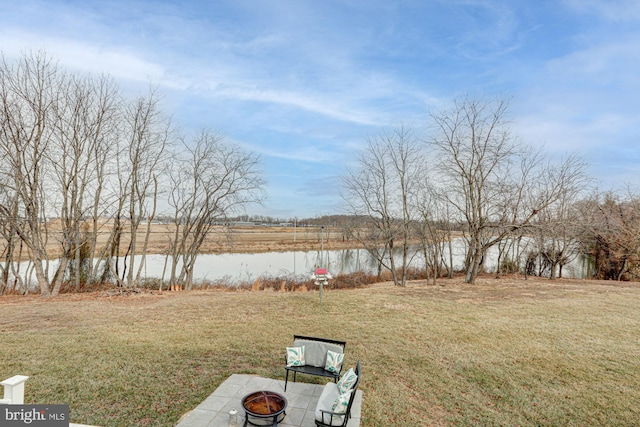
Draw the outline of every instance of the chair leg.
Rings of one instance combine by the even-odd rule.
[[[286,392],[288,382],[289,370],[286,370],[286,375],[285,384],[284,391]]]

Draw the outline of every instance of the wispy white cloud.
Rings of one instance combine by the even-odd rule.
[[[609,83],[614,83],[619,87],[638,86],[640,82],[638,78],[638,70],[640,70],[640,33],[624,34],[617,39],[607,41],[579,49],[561,58],[551,60],[548,65],[549,73],[560,78],[565,82],[569,81],[573,83],[583,82],[597,87]]]
[[[370,1],[330,0],[320,2],[231,0],[178,2],[142,0],[100,2],[23,0],[0,4],[0,50],[15,57],[26,49],[43,49],[64,67],[87,72],[106,72],[129,87],[156,85],[167,93],[168,104],[176,108],[168,113],[189,126],[216,127],[262,156],[267,170],[278,176],[269,192],[283,201],[287,194],[313,194],[319,186],[325,190],[367,137],[399,123],[419,127],[427,121],[427,113],[460,94],[513,95],[516,131],[531,144],[544,143],[551,152],[582,150],[603,170],[611,170],[616,153],[628,153],[640,122],[639,91],[640,2],[633,0],[563,0],[559,2],[512,2],[501,0]],[[615,170],[634,170],[621,160]],[[606,146],[608,157],[598,156]]]
[[[626,22],[637,21],[640,17],[640,3],[636,0],[564,0],[565,4],[572,9],[582,13],[588,13],[600,18],[602,17],[609,21],[618,22]]]
[[[0,31],[0,48],[6,56],[15,58],[25,53],[39,51],[45,52],[62,67],[77,71],[98,74],[105,73],[115,78],[162,86],[174,89],[185,89],[185,82],[167,74],[165,68],[160,64],[148,61],[142,58],[138,54],[123,47],[115,46],[102,46],[69,39],[50,37],[43,37],[33,33],[14,30],[6,28]]]
[[[462,22],[456,22],[459,31],[457,49],[464,55],[473,60],[488,61],[495,60],[496,57],[503,56],[519,49],[521,46],[517,36],[521,25],[512,7],[508,3],[491,0],[456,0],[452,2],[460,9],[463,17]]]

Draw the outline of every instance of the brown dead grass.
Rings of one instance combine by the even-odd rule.
[[[201,248],[200,253],[250,253],[275,251],[316,250],[322,247],[329,250],[336,249],[348,249],[360,246],[357,242],[344,240],[341,232],[338,228],[326,227],[323,233],[320,227],[296,227],[272,226],[239,226],[229,227],[216,226],[204,242]],[[170,240],[175,229],[172,224],[166,224],[152,223],[149,237],[148,254],[163,254],[169,249]],[[59,240],[55,233],[61,227],[54,222],[48,225],[52,233],[48,249],[50,256],[55,258],[60,252]],[[110,223],[106,222],[101,225],[97,240],[99,248],[103,247],[108,241],[110,230]],[[123,255],[130,241],[130,234],[126,231],[126,223],[121,243],[121,251]],[[146,225],[142,225],[137,234],[137,243],[141,249],[146,233]]]
[[[0,296],[0,331],[2,335],[0,379],[17,374],[28,375],[26,403],[69,403],[72,421],[105,426],[170,426],[204,399],[233,372],[283,379],[283,348],[290,345],[293,333],[332,337],[347,341],[347,365],[362,360],[364,401],[362,426],[475,425],[566,426],[637,425],[640,402],[640,344],[636,336],[640,326],[640,287],[639,283],[572,280],[527,280],[516,276],[497,279],[482,276],[476,285],[465,284],[462,279],[442,280],[437,287],[415,280],[403,289],[386,282],[359,289],[326,291],[320,306],[317,292],[283,292],[279,290],[214,290],[183,292],[145,292],[115,296],[105,292],[63,295],[49,300],[34,296]],[[314,377],[300,381],[319,382]]]

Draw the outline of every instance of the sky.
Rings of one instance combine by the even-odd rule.
[[[554,158],[578,152],[589,165],[588,172],[602,190],[640,185],[640,0],[289,0],[109,0],[0,0],[0,50],[7,61],[20,57],[24,52],[43,51],[61,66],[74,72],[107,73],[117,81],[124,92],[136,97],[156,86],[162,95],[162,110],[185,131],[208,129],[223,134],[230,141],[260,156],[268,197],[263,206],[251,206],[246,213],[288,219],[343,213],[340,195],[340,177],[354,166],[368,139],[400,125],[416,130],[417,135],[429,128],[429,112],[437,112],[465,94],[479,99],[511,98],[512,131],[526,144],[540,146]]]

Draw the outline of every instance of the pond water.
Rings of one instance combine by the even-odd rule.
[[[344,249],[346,250],[308,251],[274,252],[247,254],[222,254],[218,255],[204,254],[199,256],[194,269],[194,280],[208,280],[212,281],[224,278],[230,283],[251,282],[260,277],[270,276],[291,277],[308,276],[318,267],[326,267],[332,275],[347,274],[360,271],[371,273],[377,273],[377,263],[366,249]],[[583,259],[579,258],[563,267],[563,277],[586,278],[587,268]],[[458,271],[463,269],[466,247],[463,239],[456,239],[453,245],[453,259],[454,269]],[[498,247],[493,247],[488,252],[483,265],[485,271],[493,272],[497,269]],[[148,262],[148,272],[161,272],[164,258],[160,256],[153,256]],[[424,268],[425,263],[422,253],[414,250],[410,265],[419,269]],[[160,274],[150,274],[149,276],[160,277]],[[397,262],[401,264],[401,258],[397,255]],[[448,250],[445,256],[448,261]]]
[[[223,280],[229,283],[240,283],[253,282],[259,277],[298,277],[309,276],[318,267],[326,267],[331,274],[336,275],[342,273],[346,274],[359,271],[374,272],[377,264],[365,249],[348,249],[347,250],[317,251],[300,251],[253,253],[202,254],[198,256],[194,269],[194,281],[216,281]],[[147,258],[145,276],[161,278],[165,260],[164,256],[150,254]]]
[[[202,254],[198,256],[194,269],[194,282],[206,281],[217,282],[222,281],[229,284],[250,283],[261,277],[289,277],[306,278],[318,267],[326,267],[332,275],[347,274],[360,271],[371,273],[377,273],[377,263],[365,249],[346,249],[344,250],[271,252],[263,253],[252,253]],[[166,258],[161,255],[147,255],[143,276],[150,278],[162,278]],[[579,258],[563,268],[563,277],[585,278],[587,273],[585,263]],[[461,270],[464,263],[465,245],[461,239],[456,239],[453,246],[453,261],[455,270]],[[496,271],[498,248],[492,247],[485,258],[484,271]],[[416,251],[409,265],[420,269],[424,267],[424,259],[421,253]],[[35,283],[35,277],[27,277],[26,283]],[[49,271],[52,276],[56,266],[53,262]],[[22,272],[27,271],[27,264],[20,266]],[[138,256],[136,264],[141,262]]]

